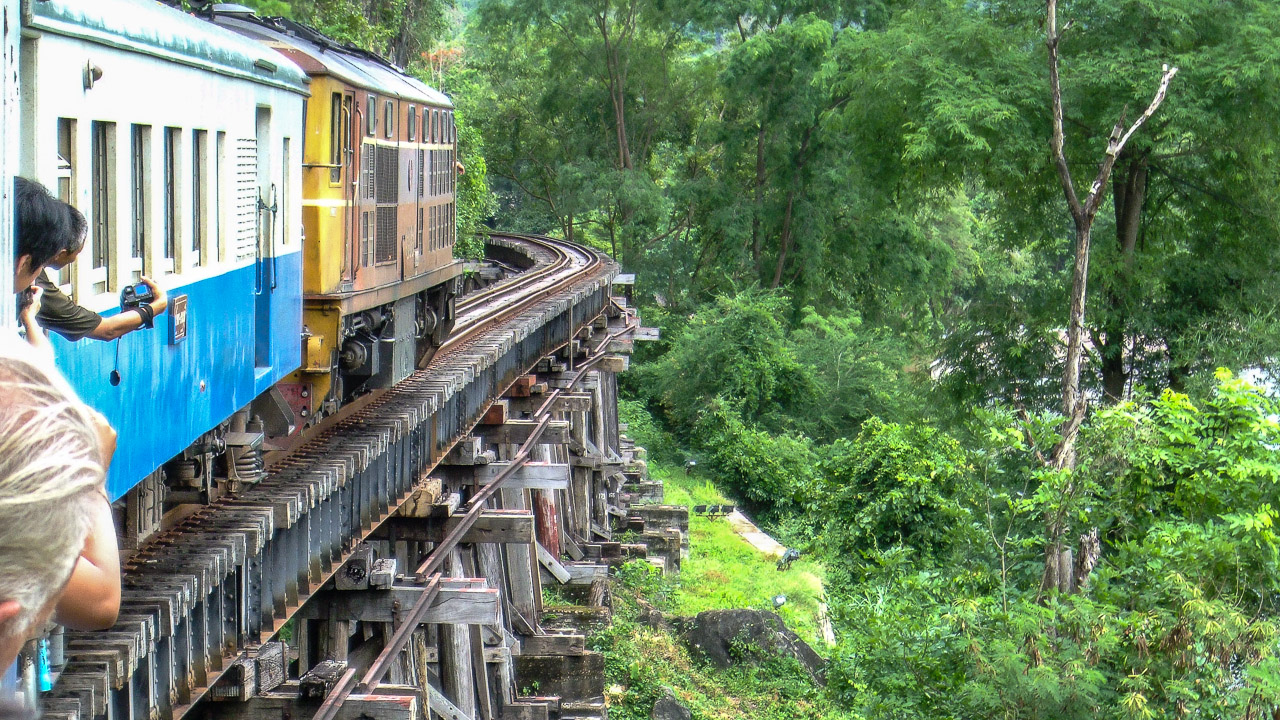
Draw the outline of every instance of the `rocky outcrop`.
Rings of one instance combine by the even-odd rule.
[[[822,681],[825,662],[812,648],[787,627],[777,613],[748,609],[708,610],[680,623],[682,637],[688,645],[699,651],[715,666],[724,668],[774,655],[793,657],[801,663],[817,681]]]
[[[678,701],[669,689],[664,688],[663,694],[655,703],[651,713],[651,720],[692,720],[692,712]]]

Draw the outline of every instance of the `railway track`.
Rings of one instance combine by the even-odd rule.
[[[204,507],[149,540],[125,563],[122,611],[117,625],[106,632],[67,632],[51,662],[66,661],[53,688],[42,697],[44,715],[61,720],[176,720],[225,686],[244,694],[243,659],[271,640],[338,573],[364,540],[386,521],[506,389],[543,357],[564,346],[608,307],[616,265],[595,251],[550,239],[523,235],[500,235],[491,242],[532,257],[531,269],[458,300],[456,330],[427,367],[344,417],[323,425],[295,450],[273,461],[265,478],[238,495]],[[458,591],[441,570],[446,558],[502,484],[525,460],[549,423],[557,389],[534,414],[536,426],[506,469],[470,495],[461,511],[462,518],[413,570],[401,567],[402,580],[419,584],[424,590],[367,672],[346,671],[319,710],[321,720],[331,720],[350,692],[373,693],[390,664],[436,596]],[[616,334],[607,335],[594,350],[601,351]]]

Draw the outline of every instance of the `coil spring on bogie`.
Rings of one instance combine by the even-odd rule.
[[[236,479],[242,482],[256,483],[260,479],[264,469],[264,464],[261,449],[245,449],[236,458],[233,465]]]

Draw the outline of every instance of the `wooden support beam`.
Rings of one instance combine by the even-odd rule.
[[[534,516],[526,510],[485,510],[462,536],[460,543],[467,544],[476,543],[525,544],[532,542],[534,535]],[[400,540],[423,542],[440,542],[462,519],[456,515],[441,522],[414,518],[389,518],[380,530],[380,535],[389,536],[393,535]]]
[[[562,635],[538,635],[521,638],[521,646],[520,655],[525,656],[578,656],[585,653],[585,636],[573,634],[564,634]]]
[[[340,622],[344,625],[352,621],[377,622],[397,622],[399,613],[413,607],[425,587],[419,585],[395,584],[390,589],[349,592],[337,591],[330,593],[326,602],[310,602],[298,611],[297,618],[318,619],[325,615],[332,623]],[[497,624],[499,592],[495,589],[482,587],[461,587],[457,584],[445,584],[423,617],[423,624]],[[471,581],[483,584],[483,580]]]
[[[480,425],[486,426],[503,425],[508,421],[509,410],[508,405],[508,401],[504,399],[499,399],[493,403],[479,421]]]
[[[561,565],[569,574],[568,584],[575,585],[589,585],[597,579],[604,579],[608,577],[608,565],[589,563],[568,562]]]
[[[562,393],[553,402],[550,409],[553,412],[588,412],[592,400],[591,395],[584,393]],[[523,413],[533,413],[540,409],[545,402],[546,398],[536,396],[527,398],[509,398],[509,411],[513,417],[518,417]]]
[[[439,690],[429,684],[426,688],[430,710],[438,714],[446,720],[470,720],[472,719],[456,706]]]
[[[561,463],[537,462],[528,462],[518,468],[503,482],[502,489],[519,490],[529,489],[550,490],[567,489],[569,479],[569,465]],[[487,485],[500,473],[507,469],[511,463],[503,462],[496,462],[482,466],[475,466],[474,472],[448,471],[448,477],[468,484]]]
[[[539,423],[529,420],[509,420],[506,424],[498,426],[477,426],[474,431],[478,435],[482,435],[487,443],[496,443],[521,444],[528,440]],[[541,436],[539,442],[545,444],[562,444],[568,441],[568,423],[564,421],[551,421]]]
[[[562,584],[568,583],[572,577],[566,568],[549,552],[538,543],[536,549],[539,561],[544,568],[558,581]]]
[[[499,720],[550,720],[550,706],[544,703],[533,703],[516,701],[505,706]]]
[[[314,700],[303,699],[295,689],[292,693],[285,688],[254,697],[243,703],[209,703],[204,706],[208,717],[214,720],[280,720],[284,718],[308,718],[315,714],[317,706]],[[398,695],[375,694],[371,695],[350,695],[338,709],[334,720],[426,720],[426,716],[415,692],[410,695],[407,688],[397,687]]]
[[[595,369],[607,372],[616,373],[625,372],[629,366],[629,357],[626,355],[607,355],[595,363]]]

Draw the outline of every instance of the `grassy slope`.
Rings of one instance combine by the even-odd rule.
[[[734,532],[723,518],[709,518],[691,515],[690,522],[691,554],[683,563],[672,610],[676,615],[693,615],[705,610],[725,608],[773,609],[772,598],[781,593],[788,600],[778,612],[789,627],[822,654],[826,653],[821,640],[818,606],[823,590],[822,567],[817,563],[802,559],[794,563],[788,571],[778,572],[775,559],[763,555]],[[651,470],[651,475],[664,482],[666,503],[691,506],[701,504],[732,504],[732,500],[722,496],[709,481],[660,466]]]
[[[670,630],[647,626],[637,620],[645,605],[654,606],[669,616],[690,615],[707,609],[745,607],[771,609],[773,595],[783,592],[789,600],[780,613],[791,628],[822,652],[826,649],[818,643],[817,605],[822,591],[821,566],[807,561],[796,562],[788,572],[778,572],[772,559],[766,558],[735,534],[723,520],[691,517],[691,556],[684,561],[681,576],[674,580],[653,576],[642,563],[634,563],[621,573],[623,586],[615,594],[615,622],[592,637],[592,647],[605,652],[610,716],[616,720],[645,720],[663,688],[670,688],[698,719],[835,720],[849,717],[831,709],[822,689],[811,681],[795,661],[782,659],[725,670],[713,669],[694,658]],[[711,484],[655,463],[650,466],[651,475],[666,482],[666,502],[673,504],[731,504]]]

